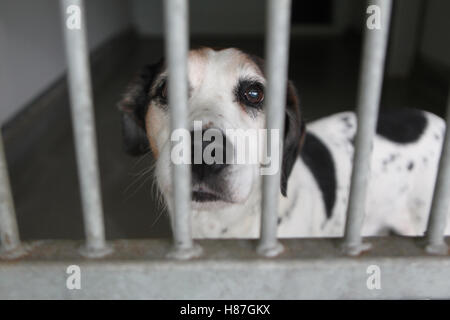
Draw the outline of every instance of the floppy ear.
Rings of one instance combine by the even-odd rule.
[[[291,81],[289,81],[288,84],[286,106],[285,131],[284,135],[283,152],[281,174],[281,192],[283,196],[287,197],[287,185],[288,179],[292,171],[294,165],[299,155],[301,147],[302,147],[305,134],[305,126],[300,110],[299,99],[296,90]]]
[[[162,62],[156,63],[158,64],[145,66],[129,85],[124,94],[122,99],[119,103],[118,106],[122,114],[122,129],[124,148],[127,153],[134,156],[142,155],[146,153],[150,150],[149,143],[146,133],[145,120],[146,115],[150,101],[150,89],[157,73],[160,69]]]

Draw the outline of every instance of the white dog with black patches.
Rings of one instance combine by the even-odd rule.
[[[351,112],[340,113],[308,124],[305,130],[298,99],[294,86],[289,82],[287,91],[284,142],[282,153],[280,202],[278,217],[278,236],[283,237],[331,237],[343,235],[347,208],[354,149],[354,139],[357,125],[355,114]],[[430,113],[409,109],[380,113],[374,144],[365,219],[362,232],[364,236],[381,235],[390,231],[403,235],[422,235],[425,231],[445,128],[444,120]],[[202,48],[190,51],[188,61],[189,99],[189,122],[202,121],[204,130],[211,128],[224,132],[228,129],[265,129],[264,99],[265,79],[262,60],[234,48],[219,50]],[[192,232],[194,238],[254,238],[259,236],[262,177],[259,170],[261,164],[208,164],[192,164]],[[128,152],[135,155],[151,152],[156,160],[156,180],[171,213],[173,187],[171,177],[171,137],[167,99],[167,71],[163,61],[158,64],[146,67],[128,88],[120,105],[123,115],[124,142]],[[445,233],[450,233],[450,222]]]

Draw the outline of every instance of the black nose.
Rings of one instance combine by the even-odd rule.
[[[208,178],[208,177],[217,175],[227,166],[226,161],[226,139],[224,134],[220,131],[216,129],[207,129],[201,131],[201,136],[199,132],[191,131],[191,167],[193,180],[202,181]],[[205,138],[205,132],[209,130],[216,130],[215,135],[212,135],[210,140]],[[221,138],[216,141],[215,138],[220,132]],[[207,160],[207,158],[210,154],[211,158]],[[208,150],[204,150],[209,146]]]

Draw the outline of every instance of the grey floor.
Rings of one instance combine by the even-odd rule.
[[[152,176],[146,172],[152,160],[148,157],[138,159],[129,157],[122,152],[120,118],[116,104],[128,82],[139,66],[157,61],[163,52],[162,40],[140,40],[138,50],[114,70],[115,75],[95,87],[94,93],[99,153],[107,238],[150,238],[170,235],[167,216],[156,203],[152,183]],[[82,219],[71,128],[67,124],[65,133],[52,135],[52,127],[45,128],[48,134],[35,146],[37,153],[10,164],[11,178],[21,234],[24,239],[83,239]],[[291,40],[289,76],[299,88],[304,116],[308,121],[339,111],[353,109],[356,94],[360,51],[360,42],[358,37],[335,38],[331,37],[304,37]],[[409,79],[388,79],[385,83],[382,107],[413,107],[426,109],[441,113],[444,106],[435,106],[432,101],[411,85]],[[226,47],[233,46],[261,55],[263,51],[263,39],[232,38],[216,39],[195,39],[191,41],[193,46],[200,45]],[[69,123],[68,103],[66,98],[60,107],[67,111],[61,117],[61,123]]]

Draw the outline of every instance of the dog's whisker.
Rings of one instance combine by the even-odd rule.
[[[140,180],[146,177],[148,173],[149,172],[143,172],[143,173],[138,175],[135,179],[133,179],[129,185],[125,188],[124,192],[125,194],[129,192]]]
[[[142,161],[143,163],[143,160],[148,158],[151,154],[152,153],[148,152],[146,153],[137,159],[134,164],[133,167],[135,167],[141,163]]]
[[[125,194],[129,192],[133,186],[134,186],[138,183],[144,178],[144,182],[139,185],[132,195],[133,195],[141,188],[143,184],[148,181],[149,178],[153,177],[152,171],[153,173],[156,164],[154,162],[149,165],[149,167],[145,168],[138,173],[134,175],[137,177],[125,188],[124,192]]]
[[[153,228],[159,220],[163,214],[165,210],[163,210],[165,209],[160,207],[160,203],[157,203],[158,207],[160,210],[157,211],[159,212],[157,216],[152,223],[150,227],[151,228]]]
[[[128,200],[138,193],[139,190],[152,178],[154,177],[152,175],[148,175],[141,184],[137,187],[136,188],[128,197],[127,195],[127,200]]]

